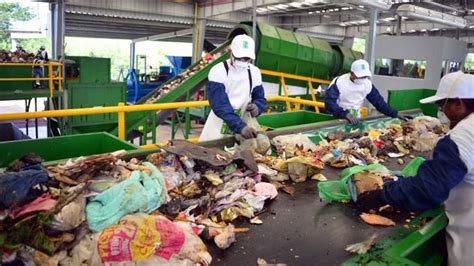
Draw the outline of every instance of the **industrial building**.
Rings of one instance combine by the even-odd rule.
[[[474,101],[474,0],[201,0],[54,0],[26,1],[0,0],[0,235],[1,265],[412,265],[471,265],[474,261],[471,247],[474,237],[472,201],[474,176],[473,118]]]

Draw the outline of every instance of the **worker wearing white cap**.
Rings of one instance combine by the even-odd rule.
[[[433,159],[425,161],[420,167],[415,177],[400,178],[396,181],[384,184],[383,190],[376,190],[360,195],[357,202],[360,209],[365,211],[389,204],[395,207],[415,211],[425,210],[436,207],[445,202],[445,210],[449,223],[446,229],[447,237],[448,261],[449,265],[474,265],[474,254],[473,250],[474,242],[474,75],[465,74],[461,72],[449,73],[441,79],[436,95],[421,100],[420,103],[436,103],[439,109],[438,116],[450,124],[450,130],[447,135],[440,139],[434,148]]]
[[[260,70],[250,62],[255,59],[255,44],[253,39],[247,35],[237,35],[232,41],[229,51],[230,59],[216,65],[210,70],[208,77],[207,95],[212,110],[210,113],[200,137],[199,141],[206,141],[218,139],[228,134],[239,134],[248,139],[257,137],[256,130],[246,125],[240,116],[245,110],[255,117],[264,112],[266,103]]]
[[[351,124],[355,124],[359,123],[360,114],[360,110],[363,105],[365,98],[380,112],[388,116],[394,117],[398,117],[403,120],[406,120],[411,117],[399,115],[397,111],[390,107],[384,100],[376,88],[372,83],[370,79],[371,73],[368,62],[360,58],[352,63],[350,72],[335,78],[331,83],[325,95],[325,109],[331,113],[334,116],[347,119]]]

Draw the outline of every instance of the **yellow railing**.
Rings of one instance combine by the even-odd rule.
[[[62,89],[62,64],[58,62],[53,62],[51,61],[47,63],[0,63],[0,67],[5,67],[32,66],[40,66],[48,68],[48,77],[38,78],[0,78],[0,82],[5,81],[30,81],[43,80],[48,81],[48,85],[50,97],[53,97],[54,93],[54,81],[58,81],[58,89],[61,93]],[[53,76],[53,67],[57,68],[56,76]]]
[[[125,127],[125,112],[150,111],[156,111],[160,110],[207,106],[209,105],[208,101],[191,101],[189,102],[179,102],[169,103],[133,105],[125,106],[124,103],[120,103],[116,106],[93,108],[81,108],[75,109],[55,110],[34,112],[18,113],[12,113],[0,114],[0,121],[8,121],[28,119],[73,116],[112,113],[118,113],[118,137],[121,139],[125,139],[126,130]],[[303,105],[311,106],[317,108],[324,108],[324,103],[320,102],[281,96],[270,96],[266,98],[268,102],[279,101],[290,103],[294,103],[296,106]]]
[[[290,79],[302,81],[306,81],[308,84],[308,89],[310,93],[312,101],[316,101],[316,98],[313,87],[313,83],[320,84],[330,84],[330,81],[328,80],[319,79],[315,78],[307,77],[291,74],[280,72],[268,70],[261,70],[262,75],[272,76],[279,77],[280,79],[280,83],[282,87],[283,95],[284,97],[288,97],[288,90],[285,79]],[[287,110],[290,111],[292,110],[290,102],[286,101],[287,106]],[[319,107],[315,106],[315,111],[319,113]],[[299,105],[295,106],[299,108]]]

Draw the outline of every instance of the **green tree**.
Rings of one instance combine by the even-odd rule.
[[[11,41],[10,34],[9,30],[11,26],[13,21],[26,21],[30,20],[35,16],[30,12],[29,8],[23,7],[18,3],[0,3],[0,48],[11,48]]]

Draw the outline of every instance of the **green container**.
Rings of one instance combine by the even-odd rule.
[[[292,112],[278,113],[268,114],[264,114],[258,117],[257,119],[260,125],[267,128],[272,129],[278,129],[290,127],[294,127],[298,126],[311,124],[325,121],[334,120],[334,117],[330,115],[312,112],[310,111],[296,111]]]
[[[117,106],[118,102],[126,102],[126,84],[123,82],[101,83],[68,83],[67,85],[68,93],[68,108],[72,109],[79,108],[113,106]],[[85,115],[68,117],[67,119],[63,120],[65,125],[66,134],[79,134],[93,132],[100,132],[102,131],[109,132],[113,130],[117,127],[117,113],[107,113],[109,114]]]
[[[84,83],[91,83],[98,82],[107,83],[111,81],[111,63],[110,58],[87,57],[81,56],[67,56],[66,59],[73,60],[75,63],[66,63],[66,81],[69,83],[73,83],[77,82]],[[68,76],[78,70],[79,71],[78,76],[74,75],[74,77]],[[76,70],[72,70],[73,67]]]
[[[0,142],[0,167],[6,167],[14,160],[29,152],[34,152],[46,161],[52,161],[104,153],[112,152],[118,150],[133,150],[138,148],[134,145],[121,140],[114,136],[104,132],[99,133],[94,133],[56,137],[40,139],[15,141],[4,142]]]
[[[379,240],[371,250],[367,253],[355,256],[346,261],[342,265],[346,266],[367,265],[377,266],[386,265],[396,265],[419,266],[423,265],[430,266],[435,266],[442,265],[447,256],[445,244],[445,237],[442,231],[449,222],[442,208],[436,208],[427,211],[419,215],[410,222],[409,226],[400,228],[389,236]],[[423,221],[430,220],[427,224],[423,225]]]
[[[423,114],[435,117],[437,116],[437,106],[434,104],[422,104],[418,101],[421,99],[435,95],[436,90],[423,88],[413,89],[391,90],[388,91],[388,104],[395,109],[399,111],[420,108],[423,112]]]
[[[356,60],[360,59],[364,59],[364,54],[358,51],[356,51],[352,50],[353,55]]]
[[[337,65],[339,69],[335,68],[334,67],[333,72],[337,75],[341,75],[346,73],[350,71],[352,63],[352,62],[356,60],[356,58],[353,53],[353,51],[349,48],[343,46],[337,45],[336,45],[332,47],[335,51],[339,53],[339,56],[336,56],[336,60],[338,60]]]
[[[311,76],[315,78],[326,79],[331,79],[331,69],[335,66],[336,62],[334,54],[335,53],[328,42],[311,37],[309,37],[311,42],[313,46],[313,63],[317,65],[312,69],[313,75]]]

